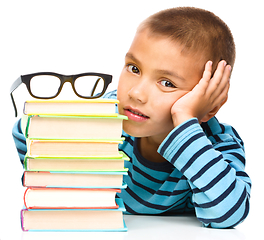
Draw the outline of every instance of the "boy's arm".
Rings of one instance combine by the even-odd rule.
[[[19,119],[14,125],[13,129],[12,130],[12,135],[17,149],[20,160],[23,165],[24,162],[24,158],[27,151],[26,140],[26,139],[23,133],[22,134],[21,123],[21,119]]]
[[[180,125],[171,132],[159,147],[158,151],[161,155],[175,166],[187,179],[192,190],[193,194],[192,198],[197,217],[205,226],[209,226],[215,228],[226,228],[233,227],[243,221],[246,217],[249,211],[249,203],[251,183],[250,179],[244,171],[245,161],[243,142],[232,127],[219,124],[215,117],[208,122],[208,132],[213,132],[212,136],[208,139],[198,121],[197,118],[193,118]]]
[[[220,108],[226,101],[229,88],[229,82],[231,67],[226,65],[226,61],[221,61],[218,66],[213,78],[211,78],[212,70],[212,62],[208,61],[206,65],[203,77],[200,81],[193,89],[174,104],[171,110],[173,121],[176,128],[170,133],[160,146],[158,151],[162,156],[170,162],[186,177],[193,192],[193,201],[198,219],[206,226],[221,228],[233,227],[245,219],[249,210],[249,201],[251,182],[244,170],[245,164],[245,156],[242,141],[233,128],[220,125],[216,119],[212,118]],[[210,139],[206,136],[200,124],[209,121],[203,125],[211,125],[212,128],[208,127],[209,131]]]

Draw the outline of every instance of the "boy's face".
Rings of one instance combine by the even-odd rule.
[[[125,59],[125,65],[120,76],[117,92],[117,98],[120,102],[118,106],[120,114],[128,116],[128,120],[124,122],[124,131],[132,136],[139,137],[155,137],[156,140],[161,142],[174,127],[171,116],[171,108],[176,101],[191,90],[201,79],[204,68],[205,61],[201,61],[191,55],[182,55],[181,51],[182,47],[176,43],[171,41],[165,37],[156,37],[148,35],[148,29],[136,34],[136,35],[128,52]]]

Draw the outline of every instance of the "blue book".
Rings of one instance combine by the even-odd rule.
[[[125,209],[122,199],[117,198],[116,202],[119,208],[115,209],[26,209],[22,209],[21,214],[21,225],[23,231],[52,231],[56,232],[65,231],[81,232],[90,231],[127,231],[127,228],[124,222],[123,216],[123,212]]]

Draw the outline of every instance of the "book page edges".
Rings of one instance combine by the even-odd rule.
[[[75,100],[44,100],[27,100],[24,105],[26,105],[26,103],[53,103],[51,102],[60,103],[90,103],[88,102],[95,103],[119,103],[119,101],[115,99],[102,98],[99,98],[95,99],[89,99],[83,100],[85,99]]]
[[[25,157],[25,162],[28,158],[39,159],[47,159],[47,160],[52,158],[57,159],[69,159],[85,160],[85,159],[90,160],[99,160],[97,161],[103,160],[103,161],[107,160],[111,161],[114,160],[118,160],[122,161],[122,160],[126,161],[130,161],[129,157],[123,152],[121,151],[119,151],[118,157],[101,157],[103,158],[95,157],[94,158],[92,157],[87,156],[83,157],[79,156],[75,157],[57,157],[59,156],[52,157],[49,156],[45,157],[33,157],[28,155],[28,152]]]

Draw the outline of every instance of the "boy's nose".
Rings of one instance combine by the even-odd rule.
[[[141,83],[138,84],[132,87],[128,93],[129,97],[135,101],[139,102],[143,104],[147,102],[147,97],[148,91],[147,86],[144,86],[145,84],[141,82]]]

